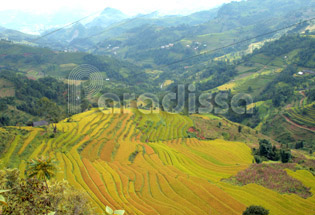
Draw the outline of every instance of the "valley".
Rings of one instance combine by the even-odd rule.
[[[0,17],[4,17],[10,12],[15,14],[8,22],[0,21],[0,60],[0,214],[53,215],[65,214],[92,215],[96,214],[137,215],[209,215],[309,215],[315,212],[315,0],[287,0],[271,1],[246,0],[228,2],[186,14],[163,14],[158,11],[130,15],[121,10],[109,7],[60,27],[60,16],[66,16],[65,11],[49,14],[41,21],[36,13],[24,20],[20,18],[31,12],[0,11]],[[65,21],[78,16],[82,11],[74,9],[74,13],[66,17]],[[19,31],[27,27],[27,31],[38,31],[38,36]]]

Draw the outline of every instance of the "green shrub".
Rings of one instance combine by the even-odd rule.
[[[20,172],[16,169],[7,169],[3,170],[0,170],[0,186],[9,191],[0,194],[6,201],[2,208],[2,214],[23,214],[27,215],[34,214],[85,214],[94,215],[95,212],[87,194],[70,186],[66,181],[59,182],[51,181],[48,185],[34,177],[25,179],[20,177]]]
[[[280,155],[282,163],[288,163],[290,161],[291,157],[291,151],[289,150],[281,150]]]
[[[270,160],[276,161],[279,160],[279,152],[274,145],[273,147],[272,145],[268,140],[264,139],[259,141],[259,149],[258,154],[263,157],[265,157]]]
[[[269,214],[269,210],[266,209],[261,206],[252,205],[252,206],[247,207],[245,211],[244,210],[243,215],[267,215]]]
[[[260,156],[256,155],[254,157],[255,161],[257,164],[262,163],[263,160]]]

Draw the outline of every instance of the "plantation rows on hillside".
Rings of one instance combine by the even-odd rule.
[[[305,107],[291,108],[285,115],[288,117],[294,122],[300,125],[302,125],[310,128],[314,128],[314,132],[315,130],[315,103],[308,105]]]

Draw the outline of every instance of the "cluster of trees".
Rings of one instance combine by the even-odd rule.
[[[269,210],[266,209],[261,206],[253,205],[248,207],[247,207],[245,211],[244,210],[243,215],[267,215],[269,214]]]
[[[303,140],[298,142],[295,144],[295,149],[303,149],[304,147],[304,141]]]
[[[5,80],[13,84],[15,91],[15,97],[6,97],[0,99],[0,111],[3,113],[0,113],[0,126],[15,125],[15,121],[10,119],[16,117],[8,111],[8,106],[10,105],[35,117],[39,117],[54,122],[60,120],[65,114],[64,110],[67,102],[67,86],[63,83],[51,77],[43,78],[36,80],[30,80],[26,78],[26,76],[10,71],[5,70],[0,72],[0,78]]]
[[[315,87],[314,89],[310,89],[310,90],[306,92],[307,98],[308,96],[308,101],[312,102],[315,101]]]
[[[14,97],[7,97],[3,98],[0,98],[0,111],[4,111],[8,109],[8,105],[15,105]]]
[[[20,105],[17,106],[18,109],[26,112],[32,114],[32,115],[41,117],[46,120],[50,122],[57,122],[62,119],[65,115],[65,111],[59,106],[55,103],[49,99],[45,97],[40,98],[42,99],[34,99],[28,100]]]
[[[278,107],[285,104],[291,99],[294,94],[294,91],[292,87],[288,86],[284,86],[282,87],[277,87],[273,89],[273,91],[272,102],[275,107]]]
[[[9,126],[10,124],[10,117],[5,115],[0,115],[0,126]]]
[[[44,48],[40,48],[28,46],[24,46],[11,43],[4,42],[0,42],[0,52],[6,55],[5,57],[1,58],[0,59],[1,64],[8,66],[13,64],[16,65],[25,64],[37,66],[37,65],[46,63],[52,59],[55,54],[54,53],[54,52],[48,49]],[[19,67],[18,65],[17,68]]]
[[[304,53],[304,50],[308,50],[313,49],[314,44],[315,40],[313,38],[300,36],[299,34],[294,34],[292,35],[287,35],[283,36],[278,40],[267,43],[260,49],[254,51],[253,55],[258,54],[263,54],[267,56],[274,57],[278,57],[297,49],[303,49],[303,53]],[[298,60],[302,63],[305,59],[303,58]],[[305,57],[309,57],[308,53]],[[300,55],[302,56],[305,54]]]
[[[205,79],[211,77],[211,79],[203,83],[199,83],[198,85],[198,89],[202,91],[209,90],[221,85],[231,80],[237,73],[235,66],[225,62],[218,62],[211,64],[202,74],[200,78]]]
[[[44,97],[48,98],[59,104],[66,104],[66,99],[64,95],[67,90],[67,86],[63,83],[51,77],[43,78],[36,80],[30,80],[25,76],[12,71],[4,70],[0,74],[0,78],[4,79],[10,82],[14,85],[15,89],[16,98],[20,100],[24,100],[28,97],[36,98],[38,99]]]
[[[112,81],[116,80],[114,81],[121,83],[133,84],[137,82],[142,82],[147,81],[147,76],[140,67],[128,62],[119,61],[113,58],[106,58],[103,56],[98,56],[90,54],[86,54],[88,55],[84,55],[82,60],[84,64],[92,65],[93,66],[98,69],[101,73],[106,73],[107,77],[115,80],[110,80]],[[83,78],[86,79],[90,78],[87,76]],[[140,73],[142,75],[136,75]]]
[[[55,162],[48,158],[40,158],[29,161],[25,173],[25,179],[20,177],[20,173],[18,169],[5,169],[0,171],[0,183],[1,189],[6,190],[2,194],[3,203],[2,208],[2,214],[23,214],[27,215],[40,214],[56,214],[72,214],[85,215],[96,214],[92,205],[86,193],[75,189],[69,185],[66,181],[59,182],[55,181],[49,181],[55,174],[57,170]]]
[[[276,161],[281,160],[282,163],[288,163],[291,159],[291,151],[288,149],[277,149],[276,146],[272,145],[269,140],[264,139],[259,141],[259,149],[253,149],[254,156],[256,163],[260,163],[263,161],[269,160]]]
[[[91,65],[95,67],[100,71],[106,71],[107,74],[109,78],[114,78],[121,81],[122,77],[118,72],[113,71],[110,67],[110,65],[106,62],[102,61],[99,57],[96,56],[91,54],[88,54],[83,57],[83,60],[86,65],[87,64]],[[90,77],[84,77],[87,79]]]
[[[257,101],[264,100],[262,101],[272,99],[272,102],[275,107],[283,106],[284,105],[293,99],[294,93],[294,87],[300,84],[300,81],[294,78],[292,75],[296,73],[297,69],[295,66],[289,66],[285,69],[270,83],[267,86],[260,95],[256,99]]]

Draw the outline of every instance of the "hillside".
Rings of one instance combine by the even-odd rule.
[[[314,41],[313,35],[290,35],[283,37],[278,40],[267,42],[259,49],[239,60],[235,68],[237,72],[228,82],[210,91],[228,91],[233,95],[239,93],[246,93],[252,96],[254,103],[249,105],[247,109],[254,109],[254,115],[248,117],[232,116],[234,115],[226,116],[231,120],[242,123],[262,131],[263,133],[284,144],[289,144],[294,148],[296,142],[304,140],[307,147],[312,148],[314,145],[314,133],[313,129],[314,118],[312,112],[314,97],[314,85],[315,77],[312,71],[314,71],[314,51],[310,48],[314,46]],[[303,72],[299,74],[302,70],[311,72]],[[225,56],[227,59],[232,56]]]
[[[68,73],[78,65],[87,63],[98,68],[105,78],[111,79],[100,92],[108,92],[123,93],[131,89],[138,94],[145,92],[156,92],[159,96],[171,91],[176,92],[176,86],[180,83],[195,83],[197,87],[197,93],[208,92],[229,91],[231,96],[237,93],[249,93],[255,102],[248,107],[255,108],[254,116],[239,115],[226,115],[230,120],[244,124],[270,135],[273,130],[269,130],[274,117],[279,130],[271,136],[278,141],[293,145],[304,136],[308,147],[312,148],[313,142],[313,132],[309,129],[303,129],[304,124],[295,119],[289,120],[284,117],[293,111],[286,111],[285,107],[294,107],[303,97],[300,92],[306,92],[308,98],[313,96],[314,76],[311,72],[298,76],[299,71],[307,70],[312,71],[314,67],[314,52],[308,47],[313,47],[314,39],[311,31],[307,34],[284,36],[277,40],[267,41],[259,45],[251,44],[253,54],[248,54],[241,58],[233,58],[239,54],[230,54],[217,58],[208,65],[196,65],[184,71],[175,69],[171,73],[164,71],[144,72],[135,65],[109,57],[92,55],[83,53],[56,52],[46,49],[14,44],[2,41],[0,47],[3,54],[0,58],[0,65],[8,70],[24,74],[30,79],[49,77],[61,78],[66,84]],[[15,96],[15,89],[18,85],[13,86],[9,83],[2,86],[1,98]],[[31,120],[32,116],[26,115],[22,121],[26,123]],[[312,99],[305,99],[304,103],[311,108]],[[11,106],[9,117],[21,115],[11,113],[22,113],[13,111]],[[90,103],[96,105],[98,97],[90,98]],[[1,102],[11,105],[9,100],[2,99]],[[15,125],[19,120],[13,119],[10,125]],[[289,132],[281,129],[294,126]],[[33,107],[30,102],[26,101],[27,106]],[[279,125],[280,121],[288,125]],[[282,119],[278,120],[279,111]],[[18,102],[17,107],[23,105]],[[253,49],[257,46],[262,48]],[[312,122],[313,118],[307,119]],[[304,110],[297,110],[301,113]],[[2,113],[2,116],[9,113]],[[42,98],[37,95],[37,99]]]
[[[13,136],[7,139],[8,144],[1,156],[2,166],[17,167],[23,172],[26,160],[42,155],[50,156],[58,160],[60,169],[57,174],[57,180],[66,179],[77,188],[85,190],[98,208],[99,211],[104,210],[105,204],[115,208],[124,208],[128,214],[206,214],[210,212],[214,214],[240,214],[250,204],[261,204],[275,214],[309,214],[313,209],[314,196],[305,199],[295,195],[280,194],[256,184],[241,186],[221,181],[249,167],[253,159],[250,148],[258,139],[250,141],[249,145],[239,142],[231,142],[219,139],[213,140],[202,140],[194,138],[189,138],[188,129],[196,124],[196,119],[178,115],[172,115],[162,112],[158,114],[142,114],[136,110],[126,114],[111,114],[109,110],[94,109],[62,121],[57,124],[58,132],[53,138],[42,128],[23,127],[19,129],[12,127],[4,128],[1,132],[9,131]],[[288,174],[295,179],[300,180],[314,191],[314,177],[305,170],[292,171],[287,169]],[[228,121],[223,123],[222,131],[229,132],[231,125]],[[255,132],[248,128],[246,136],[255,136]],[[205,120],[211,120],[206,116],[201,116]],[[266,201],[266,195],[273,201]],[[225,159],[228,153],[229,159]]]
[[[66,51],[60,52],[53,51],[47,48],[42,48],[18,44],[6,41],[0,41],[0,126],[21,124],[24,125],[30,125],[35,121],[57,121],[67,116],[68,112],[68,102],[69,88],[71,84],[75,83],[78,88],[83,89],[80,97],[81,109],[85,110],[90,105],[97,106],[97,97],[92,97],[87,99],[84,90],[90,86],[92,77],[91,74],[81,72],[82,77],[75,76],[70,72],[75,71],[88,71],[93,70],[94,74],[103,79],[103,85],[99,93],[110,92],[121,93],[125,92],[126,84],[137,83],[137,85],[128,89],[138,94],[152,88],[146,78],[145,74],[138,77],[135,76],[142,71],[140,68],[130,63],[118,60],[111,57],[91,55],[87,53],[71,52]],[[83,68],[82,65],[89,65],[88,70]],[[49,110],[44,109],[49,106]]]
[[[124,78],[135,74],[137,72],[142,70],[138,67],[130,63],[118,60],[111,57],[103,56],[97,56],[73,50],[54,51],[50,49],[17,44],[6,41],[0,41],[0,68],[7,68],[25,73],[29,77],[35,79],[47,76],[66,79],[71,71],[78,66],[82,64],[88,64],[96,67],[100,72],[104,73],[104,77],[112,78],[118,81],[123,80],[125,81],[133,79],[129,78]]]
[[[66,116],[67,93],[68,87],[62,82],[56,80],[56,79],[48,77],[35,80],[30,79],[23,75],[10,71],[2,69],[0,73],[0,126],[17,125],[32,125],[33,122],[42,120],[51,121],[58,121]]]

